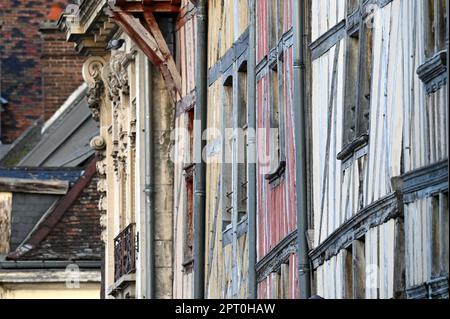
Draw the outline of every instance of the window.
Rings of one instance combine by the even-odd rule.
[[[447,18],[446,13],[447,12],[446,7],[446,0],[425,0],[425,6],[424,11],[425,17],[424,21],[425,23],[425,39],[426,43],[425,52],[425,56],[429,58],[433,57],[436,53],[440,51],[445,50],[446,46],[446,37],[448,40],[448,32],[446,35],[446,22]]]
[[[222,132],[223,136],[222,139],[223,143],[222,152],[221,176],[222,200],[222,214],[223,230],[226,230],[232,226],[233,202],[232,173],[232,156],[233,158],[232,149],[232,136],[229,136],[230,131],[233,127],[232,118],[233,120],[233,78],[229,77],[224,83],[223,106]]]
[[[278,167],[280,158],[280,119],[279,88],[279,76],[277,66],[276,64],[271,71],[270,76],[270,95],[270,126],[271,130],[270,135],[270,168],[271,172],[276,171]]]
[[[425,60],[423,64],[417,68],[417,73],[419,77],[425,85],[427,94],[431,94],[441,89],[447,82],[447,76],[446,47],[446,43],[448,40],[448,31],[446,31],[447,15],[447,5],[446,0],[424,0],[423,3],[423,24],[424,50]]]
[[[344,251],[344,299],[365,299],[366,275],[365,246],[365,239],[364,237],[360,239],[353,242],[353,244]]]
[[[278,41],[278,28],[277,13],[278,1],[276,0],[269,0],[271,1],[267,1],[269,8],[268,7],[269,15],[268,23],[269,25],[268,29],[269,31],[269,47],[272,48],[276,46]]]
[[[189,270],[193,270],[191,266],[193,261],[193,245],[194,235],[193,212],[194,199],[193,190],[193,181],[194,165],[190,165],[189,167],[185,169],[186,195],[186,201],[185,205],[186,209],[186,213],[184,223],[184,247],[183,264],[185,268],[189,268]]]
[[[281,265],[280,274],[280,294],[279,298],[281,299],[285,299],[289,298],[290,278],[290,267],[289,263],[284,263]]]
[[[238,220],[242,220],[247,214],[247,187],[248,183],[247,172],[247,127],[248,129],[247,120],[247,81],[246,64],[244,64],[238,74],[238,95],[237,118],[237,127],[239,128],[236,142],[236,146],[238,154],[238,162],[234,169],[237,169],[237,206]]]
[[[354,13],[358,9],[361,2],[361,0],[347,0],[347,14],[350,15]]]
[[[187,129],[189,133],[189,146],[188,144],[189,152],[189,161],[184,168],[185,183],[186,187],[184,230],[183,265],[187,271],[192,271],[193,253],[194,227],[193,220],[193,214],[194,198],[193,189],[194,187],[193,180],[195,165],[191,162],[193,158],[193,148],[194,142],[193,138],[194,134],[194,111],[193,109],[186,112],[187,120]]]
[[[284,175],[286,162],[285,151],[285,128],[284,109],[285,105],[284,96],[283,61],[283,57],[280,57],[273,65],[270,72],[270,122],[269,146],[270,164],[270,173],[266,177],[273,186],[277,186]]]
[[[285,299],[289,298],[289,291],[290,283],[289,279],[290,275],[289,270],[290,270],[289,263],[282,263],[279,270],[278,270],[270,274],[271,280],[271,288],[269,292],[270,294],[268,297],[271,299]]]
[[[247,170],[247,134],[248,130],[247,119],[247,62],[243,61],[234,69],[233,76],[229,76],[224,83],[223,90],[222,130],[223,134],[223,151],[221,169],[222,217],[223,231],[229,233],[234,226],[239,226],[239,223],[244,221],[247,215],[247,187],[248,183]],[[225,239],[224,242],[229,243]]]
[[[448,275],[449,269],[449,249],[448,245],[449,229],[448,193],[441,193],[431,199],[432,203],[431,230],[431,267],[432,265],[431,274],[432,278]]]
[[[273,187],[277,187],[284,175],[286,159],[285,158],[285,148],[284,133],[285,129],[284,116],[284,109],[285,105],[284,96],[284,62],[282,40],[284,33],[284,18],[285,0],[269,1],[269,40],[269,54],[268,58],[270,67],[268,92],[269,98],[270,126],[269,137],[270,173],[265,177]]]
[[[344,299],[353,299],[353,260],[352,247],[349,248],[344,251]]]
[[[373,17],[365,17],[360,10],[367,10],[363,6],[359,6],[356,10],[355,6],[359,5],[355,0],[347,0],[347,12],[353,12],[359,10],[359,16],[356,27],[348,28],[349,32],[346,42],[345,98],[344,105],[343,140],[344,149],[337,156],[339,160],[346,160],[352,156],[355,151],[367,144],[369,132],[371,87],[372,76],[373,58],[372,46],[373,42],[373,33],[371,25],[373,24]],[[350,20],[348,15],[348,21]]]

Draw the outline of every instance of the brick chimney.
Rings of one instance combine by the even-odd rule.
[[[36,0],[30,1],[0,0],[0,19],[2,26],[0,30],[0,80],[1,96],[7,100],[8,104],[3,106],[3,110],[1,114],[1,141],[4,145],[12,143],[38,119],[48,119],[51,115],[64,101],[81,83],[81,58],[76,56],[71,44],[65,43],[63,32],[59,33],[54,26],[46,25],[42,28],[42,23],[52,20],[56,21],[62,10],[64,10],[68,3],[74,3],[76,0]]]
[[[42,84],[43,102],[44,110],[43,115],[45,120],[49,119],[55,112],[66,100],[83,82],[82,75],[82,66],[85,59],[76,53],[74,48],[73,43],[66,42],[65,34],[57,28],[55,23],[49,23],[44,25],[40,29],[43,41],[43,46],[41,62],[42,64]]]

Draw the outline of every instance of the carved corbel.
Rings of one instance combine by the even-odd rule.
[[[127,67],[135,58],[137,51],[134,51],[130,53],[126,53],[120,52],[115,54],[111,56],[109,63],[103,68],[102,77],[105,83],[107,83],[109,91],[109,97],[111,101],[116,103],[120,102],[120,93],[125,95],[129,95],[129,83]]]
[[[130,145],[133,151],[136,147],[136,126],[137,122],[136,109],[136,99],[134,99],[131,104],[131,110],[130,127],[130,131],[129,135]]]
[[[106,242],[107,214],[106,216],[107,206],[107,174],[106,151],[106,143],[105,139],[101,136],[96,136],[91,140],[90,145],[92,149],[96,152],[97,156],[97,163],[96,165],[98,177],[99,179],[97,183],[97,190],[100,196],[99,200],[98,207],[101,213],[100,222],[102,233],[102,240]]]
[[[111,56],[109,63],[105,65],[102,71],[102,78],[108,89],[108,97],[112,102],[113,115],[112,130],[112,150],[111,155],[115,172],[118,174],[120,170],[119,166],[120,162],[126,162],[127,153],[123,150],[127,141],[124,141],[123,136],[127,135],[122,126],[123,122],[122,116],[123,108],[129,104],[122,105],[122,96],[130,94],[128,71],[128,65],[134,60],[138,50],[131,50],[131,53],[117,52]]]
[[[104,84],[102,78],[102,70],[106,64],[105,60],[101,57],[90,57],[83,65],[82,73],[84,81],[88,84],[87,99],[88,104],[92,114],[92,116],[98,123],[100,120],[100,109],[102,101],[104,94]]]

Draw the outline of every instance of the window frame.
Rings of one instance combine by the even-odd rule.
[[[370,119],[371,97],[373,69],[373,53],[372,49],[373,41],[373,32],[369,24],[373,24],[373,18],[363,14],[370,3],[359,1],[355,9],[349,7],[349,3],[355,0],[347,0],[347,14],[346,18],[347,30],[345,61],[344,109],[342,141],[343,147],[341,151],[337,154],[337,159],[343,161],[351,160],[354,155],[361,149],[368,145],[369,141],[370,127]],[[356,64],[350,61],[357,57]],[[356,45],[352,44],[351,41],[357,41]],[[351,66],[355,69],[350,70]],[[347,93],[352,90],[351,94]]]
[[[268,56],[269,62],[269,72],[268,79],[269,85],[268,89],[269,99],[269,107],[270,129],[275,127],[278,131],[277,142],[272,145],[272,141],[269,142],[270,168],[271,172],[265,176],[266,179],[273,188],[279,186],[284,179],[286,168],[286,144],[285,137],[286,125],[285,110],[286,106],[285,95],[285,85],[284,76],[285,72],[284,65],[284,49],[281,44],[284,33],[284,26],[282,21],[284,10],[281,6],[285,0],[273,0],[277,4],[268,6],[268,13],[269,17],[268,21],[271,38],[275,32],[275,40],[269,39],[269,52]],[[274,113],[274,107],[276,104],[278,111],[276,117]],[[274,86],[276,86],[277,97],[272,93],[275,91]],[[273,158],[277,158],[274,165]],[[276,146],[275,150],[271,147]],[[276,8],[275,12],[272,11]]]

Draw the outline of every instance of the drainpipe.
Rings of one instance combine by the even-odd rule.
[[[152,92],[153,83],[152,82],[152,67],[148,59],[145,59],[145,84],[144,88],[145,118],[145,134],[144,138],[145,148],[145,190],[145,237],[146,257],[145,261],[146,269],[146,299],[155,299],[155,286],[154,235],[154,202],[153,198],[154,192],[154,184],[153,186],[154,174],[153,155],[154,151],[152,134],[153,132],[153,126],[151,114],[153,113]]]
[[[256,221],[257,217],[256,212],[256,127],[256,0],[249,0],[248,4],[249,10],[249,41],[247,66],[248,88],[247,114],[248,132],[255,132],[255,136],[248,136],[247,176],[248,178],[247,196],[248,226],[248,259],[249,263],[248,284],[248,299],[257,299],[256,261],[257,257],[257,234]]]
[[[302,299],[308,299],[310,296],[310,272],[307,240],[306,235],[308,227],[307,222],[307,198],[306,153],[306,125],[305,100],[305,45],[304,41],[305,29],[305,2],[303,1],[293,1],[294,49],[293,55],[294,79],[294,113],[295,125],[294,138],[296,150],[295,170],[296,190],[297,233],[297,244],[300,297]]]
[[[193,249],[194,261],[194,288],[193,295],[194,299],[204,299],[205,295],[205,282],[204,284],[205,272],[205,206],[206,192],[205,188],[206,182],[206,166],[202,156],[202,151],[206,144],[202,137],[202,133],[206,130],[207,114],[207,29],[207,0],[197,0],[197,34],[196,57],[196,96],[195,119],[196,126],[195,131],[195,161],[194,200],[194,245]]]

